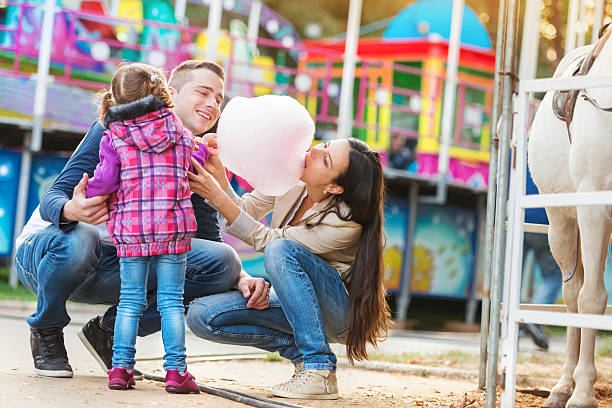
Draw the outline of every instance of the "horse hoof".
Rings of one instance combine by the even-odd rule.
[[[573,394],[573,397],[568,400],[566,404],[565,408],[597,408],[598,406],[596,399],[592,396],[586,397],[579,397]]]
[[[570,398],[572,394],[558,393],[551,393],[545,402],[542,406],[542,408],[566,408],[566,403]]]

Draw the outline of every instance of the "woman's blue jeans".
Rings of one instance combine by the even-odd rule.
[[[304,369],[325,369],[336,371],[336,358],[329,346],[329,342],[345,343],[349,318],[349,297],[337,270],[302,246],[290,240],[277,239],[270,242],[265,249],[265,266],[273,289],[270,294],[270,307],[264,310],[248,309],[241,293],[236,291],[203,297],[193,301],[188,310],[187,323],[193,333],[202,338],[221,343],[253,346],[272,352],[277,351],[295,364],[304,361]]]
[[[164,361],[164,369],[176,369],[182,371],[186,370],[185,355],[185,331],[183,297],[187,253],[149,256],[119,258],[121,283],[120,296],[114,330],[113,356],[112,361],[113,367],[122,367],[128,369],[133,369],[135,362],[135,346],[140,318],[147,307],[146,289],[150,262],[156,263],[157,277],[157,308],[161,316],[162,337],[165,350]]]

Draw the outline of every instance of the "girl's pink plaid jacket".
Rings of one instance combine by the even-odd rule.
[[[191,202],[187,171],[192,169],[191,160],[192,156],[203,165],[209,153],[203,145],[193,154],[195,144],[192,133],[184,128],[179,118],[165,106],[162,101],[152,95],[134,102],[112,107],[105,117],[106,130],[100,144],[100,161],[86,189],[87,197],[110,193],[108,230],[111,238],[116,246],[118,257],[151,256],[161,254],[171,254],[187,252],[191,249],[191,239],[195,234],[197,227]]]

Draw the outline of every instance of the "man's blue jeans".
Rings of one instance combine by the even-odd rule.
[[[65,232],[53,225],[28,238],[17,250],[16,263],[19,276],[24,285],[37,296],[37,310],[27,320],[32,330],[40,330],[57,327],[61,328],[66,326],[70,320],[66,310],[66,300],[79,303],[117,305],[119,301],[120,287],[119,262],[115,246],[101,245],[97,231],[93,226],[80,222],[71,232]],[[236,252],[227,244],[212,241],[192,239],[192,251],[187,253],[187,261],[184,294],[185,306],[197,298],[227,291],[236,283],[241,269],[241,262]],[[145,336],[161,329],[160,316],[157,310],[157,277],[155,264],[150,264],[147,286],[147,307],[140,321],[139,336]],[[112,306],[104,315],[102,321],[103,326],[112,330],[115,324],[116,306]]]
[[[157,281],[157,308],[161,315],[162,336],[165,352],[164,361],[164,370],[175,369],[182,371],[186,371],[185,354],[185,331],[183,297],[183,291],[185,275],[186,253],[120,258],[121,291],[114,331],[113,355],[112,362],[113,367],[122,367],[128,369],[133,369],[135,362],[135,346],[138,328],[139,320],[147,306],[146,295],[147,278],[150,264],[156,263]]]
[[[203,297],[192,302],[187,313],[187,324],[194,334],[202,338],[221,343],[254,346],[271,352],[276,351],[294,363],[304,362],[304,369],[326,369],[336,371],[336,357],[331,350],[328,342],[344,343],[348,329],[349,313],[349,297],[337,270],[299,244],[285,239],[275,239],[266,246],[264,262],[273,288],[270,294],[270,307],[264,310],[247,309],[245,300],[240,292],[232,292]]]

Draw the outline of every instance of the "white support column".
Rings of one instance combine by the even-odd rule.
[[[49,80],[49,70],[52,45],[53,29],[55,17],[55,12],[56,0],[46,0],[45,5],[42,25],[38,63],[38,68],[36,78],[37,81],[35,90],[33,114],[33,124],[31,150],[35,152],[40,150],[42,142],[42,120],[45,113],[46,105],[47,87]]]
[[[343,71],[339,107],[337,138],[348,138],[351,134],[353,120],[352,116],[353,102],[354,78],[360,25],[362,6],[362,0],[350,0],[347,30],[343,66]]]
[[[585,18],[586,14],[586,1],[580,0],[579,3],[579,16],[577,26],[577,41],[576,48],[581,47],[585,45],[585,39],[587,27]]]
[[[603,23],[605,0],[596,0],[596,5],[594,15],[594,22],[592,26],[591,43],[595,43],[598,38],[598,33]]]
[[[222,0],[211,0],[209,8],[207,35],[207,45],[205,55],[206,60],[216,62],[218,41],[221,24],[222,10]]]
[[[456,105],[455,101],[456,97],[459,54],[461,42],[461,34],[464,5],[464,0],[454,0],[452,10],[451,31],[448,52],[446,74],[446,80],[444,92],[442,120],[442,129],[440,137],[440,149],[438,161],[438,176],[443,179],[448,171],[450,155],[450,148],[452,141],[454,116]]]
[[[256,54],[257,47],[257,43],[256,41],[258,37],[261,13],[262,8],[262,4],[260,0],[254,0],[251,4],[251,9],[249,14],[248,23],[247,35],[248,39],[249,47],[253,56]]]
[[[539,27],[541,16],[541,8],[542,0],[530,0],[526,2],[522,38],[525,39],[529,38],[529,41],[522,40],[519,64],[519,76],[520,80],[535,79],[536,75],[538,57],[539,41]]]
[[[119,5],[121,0],[112,0],[111,3],[111,16],[113,17],[117,17],[119,12]]]
[[[566,54],[575,48],[576,40],[576,25],[578,16],[579,8],[579,0],[570,0],[569,8],[568,12],[567,29],[565,41],[565,54]]]
[[[46,108],[46,104],[47,88],[49,80],[49,70],[52,45],[53,31],[56,9],[56,0],[46,0],[45,2],[41,33],[37,72],[33,111],[33,123],[31,140],[27,135],[24,140],[24,146],[20,171],[20,178],[15,219],[14,232],[13,240],[20,234],[24,225],[31,168],[31,160],[32,152],[37,152],[41,150],[43,132],[42,124]],[[16,286],[17,282],[17,277],[14,262],[16,248],[14,248],[11,258],[11,268],[9,282],[12,286]]]
[[[175,18],[178,24],[184,24],[185,22],[186,0],[175,0]]]

